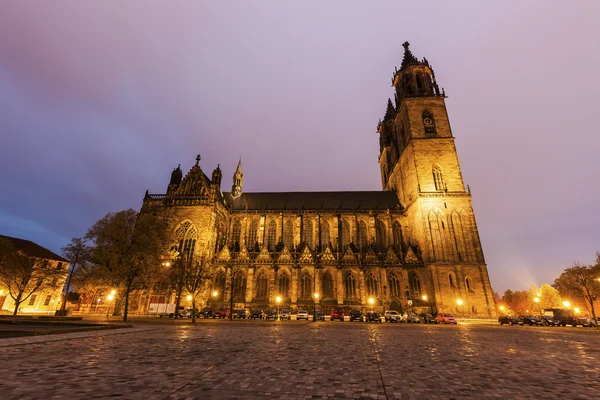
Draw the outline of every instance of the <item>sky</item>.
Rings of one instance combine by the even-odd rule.
[[[219,163],[223,171],[223,190],[228,190],[239,156],[244,168],[244,191],[296,191],[381,190],[376,123],[384,115],[387,99],[394,96],[390,78],[402,59],[404,41],[409,41],[415,57],[427,57],[448,97],[446,102],[465,183],[471,187],[475,212],[493,289],[501,293],[551,282],[572,263],[591,263],[600,247],[600,187],[597,174],[600,131],[594,124],[600,97],[600,1],[431,1],[425,2],[289,1],[96,1],[58,0],[43,5],[38,2],[3,2],[0,11],[0,233],[32,240],[56,252],[108,212],[141,207],[144,192],[164,193],[172,170],[180,163],[185,174],[201,153],[201,166],[208,175]]]

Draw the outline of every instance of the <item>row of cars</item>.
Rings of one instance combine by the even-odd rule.
[[[498,319],[500,325],[518,325],[541,326],[566,326],[568,325],[574,327],[580,326],[587,327],[597,327],[600,322],[600,317],[596,321],[592,318],[572,316],[572,315],[557,316],[545,315],[537,316],[531,315],[527,315],[515,317],[515,316],[502,315]]]

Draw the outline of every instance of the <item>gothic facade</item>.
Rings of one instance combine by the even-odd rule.
[[[433,70],[426,59],[417,60],[405,42],[401,68],[396,70],[392,79],[396,101],[388,100],[385,116],[377,127],[380,139],[379,160],[383,191],[245,193],[242,189],[243,177],[241,159],[235,172],[230,193],[221,191],[222,172],[217,165],[210,179],[201,169],[198,156],[196,163],[184,177],[180,166],[174,170],[165,194],[145,194],[142,211],[163,216],[177,236],[178,250],[187,254],[204,254],[211,258],[215,273],[211,288],[199,302],[228,304],[232,295],[236,308],[273,308],[277,297],[281,297],[281,305],[293,310],[302,309],[312,310],[317,292],[319,304],[324,310],[334,306],[349,309],[383,309],[449,312],[459,315],[478,317],[493,317],[495,313],[491,287],[471,203],[471,195],[464,185],[445,104],[445,93],[439,89]]]

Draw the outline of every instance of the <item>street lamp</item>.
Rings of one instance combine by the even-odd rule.
[[[371,311],[373,311],[373,306],[375,302],[374,298],[370,297],[368,301],[371,306]]]
[[[111,303],[110,303],[114,298],[114,294],[112,293],[108,295],[107,298],[108,303],[107,310],[106,318],[108,319],[109,317],[109,313],[111,305]],[[116,293],[117,292],[113,290],[113,292],[114,292]]]
[[[534,300],[535,304],[536,303],[538,310],[541,316],[542,312],[541,314],[541,309],[539,304],[540,300],[539,297],[535,297]]]
[[[279,310],[279,306],[281,301],[281,297],[279,296],[276,297],[277,309],[277,319],[280,319]]]
[[[463,304],[463,300],[461,299],[457,299],[456,302],[460,310],[461,314],[461,315],[464,319],[464,314],[462,306]]]
[[[571,305],[569,301],[563,301],[563,306],[567,308],[569,308]]]
[[[319,293],[314,293],[314,299],[313,316],[313,322],[316,322],[317,320],[317,303],[319,300]]]
[[[428,302],[427,299],[428,301],[428,297],[427,295],[423,295],[422,298],[423,301],[430,306],[430,313],[433,314],[433,312],[432,303]]]
[[[574,311],[576,314],[580,314],[580,310],[577,306],[576,308],[575,306]]]

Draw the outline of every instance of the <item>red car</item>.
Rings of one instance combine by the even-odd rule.
[[[225,308],[221,308],[213,313],[213,319],[216,318],[224,319],[229,317],[229,309]]]
[[[438,322],[438,323],[451,324],[457,324],[457,322],[455,318],[452,314],[445,313],[443,314],[438,314],[436,318]]]
[[[341,308],[333,308],[331,313],[330,320],[333,321],[336,319],[337,319],[343,322],[344,320],[344,310]]]

